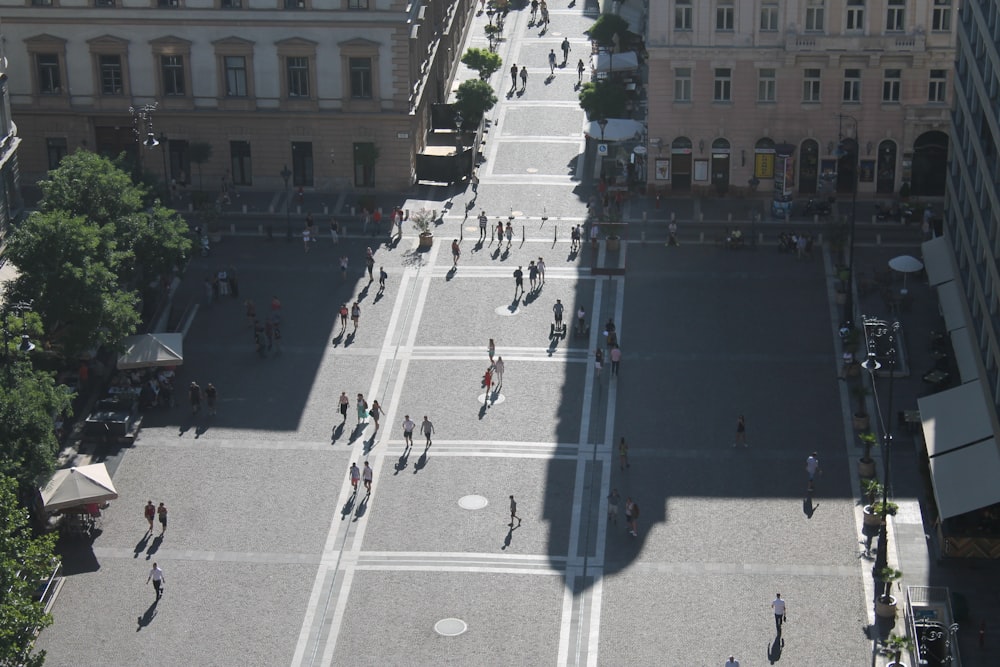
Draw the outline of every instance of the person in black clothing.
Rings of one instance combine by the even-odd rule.
[[[515,281],[515,298],[524,293],[523,284],[523,275],[522,268],[520,265],[513,273]]]
[[[200,410],[201,404],[201,389],[197,382],[192,381],[189,386],[189,397],[192,409],[192,413],[195,414]]]

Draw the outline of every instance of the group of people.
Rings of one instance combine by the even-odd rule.
[[[256,305],[252,300],[248,299],[244,302],[247,322],[253,333],[256,353],[263,358],[273,349],[277,353],[281,352],[282,333],[281,328],[281,301],[273,295],[270,306],[270,312],[265,318],[263,322],[259,321]]]
[[[210,381],[203,390],[194,379],[188,387],[188,394],[193,416],[199,414],[203,399],[209,416],[213,416],[217,414],[217,403],[218,393],[216,387]]]
[[[204,282],[205,295],[206,303],[212,303],[218,301],[220,297],[229,296],[235,299],[239,297],[239,284],[236,270],[232,266],[220,268],[217,272],[206,275]]]
[[[531,13],[529,25],[540,25],[547,28],[550,22],[549,11],[547,5],[546,0],[532,0],[531,5]]]
[[[488,408],[495,383],[495,391],[499,391],[502,384],[505,365],[502,356],[496,356],[496,348],[494,339],[490,338],[488,344],[488,354],[490,363],[483,375],[482,381],[482,385],[485,390],[484,406]]]

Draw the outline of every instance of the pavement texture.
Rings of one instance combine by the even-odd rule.
[[[431,188],[380,197],[380,204],[439,210],[433,247],[422,250],[412,227],[390,243],[385,229],[372,237],[352,215],[350,196],[320,203],[350,226],[336,246],[325,234],[308,246],[283,240],[282,193],[243,193],[259,215],[227,214],[235,230],[190,266],[175,296],[173,322],[190,319],[178,384],[213,382],[219,389],[219,415],[193,415],[185,404],[148,413],[134,448],[89,453],[109,464],[119,493],[92,541],[61,541],[68,578],[54,609],[55,623],[37,640],[52,665],[721,665],[732,652],[745,667],[774,664],[838,667],[886,663],[873,653],[871,561],[864,557],[850,396],[838,380],[833,262],[824,248],[803,259],[775,252],[770,225],[758,247],[729,252],[711,242],[751,199],[710,206],[714,220],[700,222],[698,200],[629,200],[624,247],[570,250],[568,229],[586,218],[594,147],[583,142],[572,67],[547,83],[546,53],[569,35],[574,57],[588,51],[584,31],[596,16],[587,5],[554,8],[547,33],[528,25],[528,11],[512,12],[500,55],[530,68],[526,92],[506,99],[507,65],[494,79],[501,100],[492,118],[477,190]],[[974,618],[995,618],[994,568],[938,565],[923,537],[918,445],[898,453],[893,495],[905,508],[893,525],[889,561],[905,571],[904,584],[951,585],[967,593]],[[920,231],[899,226],[866,230],[857,265],[876,266],[899,253],[914,254]],[[273,295],[281,300],[282,346],[257,357],[242,301],[252,299],[263,316]],[[617,376],[593,363],[609,318],[616,326],[624,355]],[[927,287],[912,283],[915,311],[900,316],[915,332],[933,329],[936,310]],[[203,277],[225,265],[239,274],[240,298],[207,299]],[[590,332],[551,340],[552,303],[563,301],[568,324],[583,306]],[[548,268],[540,289],[515,297],[513,270],[543,256]],[[515,225],[514,242],[478,241],[477,211]],[[481,383],[491,337],[505,363],[503,382],[488,394]],[[166,535],[145,534],[145,500],[167,503],[171,520]],[[400,427],[405,415],[434,423],[433,445],[418,433],[407,447]],[[351,489],[347,468],[367,460],[373,468],[373,491]],[[997,665],[997,653],[978,649],[960,632],[965,664]],[[165,596],[157,603],[144,578],[155,560],[166,572]],[[817,450],[824,470],[813,494],[806,494],[805,458]],[[362,309],[358,331],[342,330],[336,308],[358,301]],[[362,271],[368,247],[389,275],[384,291]],[[379,401],[386,414],[359,420],[353,404],[357,393]],[[922,387],[913,378],[897,381],[898,409],[908,409]],[[777,591],[788,601],[788,623],[779,637],[770,605]],[[683,220],[680,248],[663,247],[670,211]],[[640,506],[636,537],[626,532],[623,502],[630,497]],[[733,447],[736,418],[746,416],[748,447]],[[336,409],[341,390],[352,399],[346,421]],[[479,16],[467,43],[485,47]],[[622,495],[619,513],[608,515],[611,488]],[[460,239],[462,259],[452,268],[451,239]],[[617,443],[625,437],[629,467],[621,466]],[[260,235],[264,225],[274,225],[277,239]],[[518,519],[510,520],[510,495],[516,499]],[[864,311],[881,305],[861,299]]]

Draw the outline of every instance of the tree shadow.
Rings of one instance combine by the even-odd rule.
[[[140,632],[144,628],[149,626],[157,614],[158,599],[152,603],[142,615],[137,618],[137,627],[136,632]]]
[[[407,468],[410,451],[410,445],[406,445],[402,454],[399,458],[397,462],[394,467],[395,470],[394,475],[397,475],[401,472]]]
[[[427,249],[418,247],[404,252],[402,256],[402,265],[405,267],[421,267],[427,264],[426,254]]]
[[[779,633],[768,647],[767,655],[769,662],[773,664],[780,660],[784,644],[784,640]]]
[[[155,537],[150,544],[146,552],[146,560],[151,560],[152,556],[157,553],[164,540],[164,536],[161,534]]]
[[[342,521],[345,520],[352,513],[357,496],[357,489],[355,488],[352,494],[347,500],[342,508],[341,513],[342,517]]]

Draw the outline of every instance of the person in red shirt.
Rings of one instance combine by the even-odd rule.
[[[490,397],[492,382],[492,365],[486,369],[483,378],[483,384],[486,390],[484,402],[484,408],[488,405]]]

